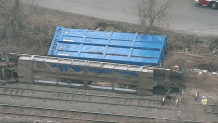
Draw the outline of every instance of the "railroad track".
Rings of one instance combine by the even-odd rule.
[[[67,92],[50,90],[36,89],[18,88],[10,87],[0,86],[1,90],[0,91],[0,95],[13,96],[28,98],[43,99],[51,100],[68,101],[82,102],[86,103],[103,104],[110,105],[129,106],[139,107],[148,108],[166,109],[169,110],[177,110],[176,108],[169,104],[170,102],[172,105],[172,102],[166,101],[167,102],[169,106],[163,105],[162,102],[161,98],[152,99],[152,97],[142,98],[129,97],[117,96],[100,95],[90,94],[79,93],[71,92]],[[52,96],[49,97],[45,95],[47,94],[42,94],[39,96],[32,96],[36,93],[33,92],[48,93],[52,93]],[[198,107],[197,104],[195,104],[191,104],[197,108]],[[213,109],[215,105],[211,105],[211,106]],[[25,94],[25,91],[28,91],[27,94]],[[185,111],[187,110],[183,110],[179,109],[181,111]],[[194,111],[192,112],[198,112],[196,111],[192,110]],[[202,105],[200,104],[198,104],[198,105]],[[210,106],[209,104],[208,107]],[[3,94],[2,92],[3,90]]]
[[[30,119],[32,119],[27,121],[31,121],[33,122],[39,119],[41,120],[39,121],[48,121],[65,122],[82,122],[86,123],[87,121],[87,123],[91,122],[108,123],[115,123],[117,122],[109,121],[104,121],[88,119],[75,118],[59,116],[51,115],[47,115],[49,114],[44,115],[43,113],[35,113],[34,109],[33,107],[32,110],[33,111],[31,114],[31,111],[25,111],[29,109],[26,108],[31,108],[30,106],[22,106],[12,105],[4,104],[0,104],[0,109],[5,111],[0,111],[0,114],[5,115],[8,117],[12,115],[12,117],[18,116],[22,116],[25,120]],[[35,109],[41,110],[40,109],[40,107],[36,107]],[[33,117],[35,118],[30,118]],[[21,110],[23,111],[20,111]],[[36,120],[33,120],[34,119]]]
[[[78,120],[76,121],[99,122],[111,123],[122,122],[153,122],[151,121],[160,122],[166,121],[170,122],[173,121],[177,121],[177,119],[157,118],[153,117],[139,116],[130,115],[118,114],[102,113],[98,112],[80,111],[72,110],[61,109],[47,108],[38,107],[24,106],[14,105],[4,104],[0,104],[0,113],[3,114],[14,115],[18,115],[34,117],[40,117],[56,119],[67,120],[68,122]]]
[[[35,89],[19,88],[10,87],[0,86],[0,88],[14,89],[18,89],[30,91],[34,91],[47,92],[55,93],[66,94],[82,95],[92,96],[99,97],[105,97],[113,99],[112,98],[116,99],[114,98],[118,99],[116,98],[129,99],[143,100],[154,101],[161,101],[162,97],[160,98],[158,98],[150,96],[142,96],[146,98],[143,98],[130,97],[114,96],[103,95],[87,94],[81,93],[69,92],[57,91],[51,90]]]
[[[0,95],[5,96],[21,97],[26,98],[43,99],[50,100],[65,101],[72,102],[70,101],[85,103],[99,104],[110,105],[116,105],[124,107],[132,106],[135,107],[140,107],[144,108],[149,109],[153,108],[154,109],[178,110],[176,107],[172,107],[172,105],[163,105],[162,102],[161,97],[159,100],[155,99],[141,99],[132,97],[128,97],[114,96],[116,97],[106,95],[102,95],[86,94],[82,93],[66,92],[49,90],[35,89],[18,88],[8,87],[4,87],[0,86],[1,90],[0,91]],[[38,95],[34,93],[37,92],[42,94],[37,94],[40,96],[35,96],[33,95]],[[46,93],[50,93],[50,96],[46,96]],[[182,111],[186,111],[187,110],[183,110],[179,109],[180,110]]]
[[[171,109],[168,107],[163,107],[161,104],[161,107],[157,106],[148,106],[144,104],[140,105],[137,103],[133,104],[123,103],[122,101],[128,100],[129,99],[136,100],[139,98],[129,97],[112,97],[104,95],[93,95],[95,94],[88,95],[83,93],[67,92],[48,90],[39,89],[17,88],[0,86],[1,90],[0,91],[0,95],[3,96],[7,96],[2,98],[3,100],[3,98],[7,99],[9,95],[14,97],[13,98],[20,100],[20,99],[31,98],[46,100],[55,100],[59,102],[60,101],[69,101],[69,103],[73,101],[81,103],[89,103],[98,104],[109,105],[113,106],[117,105],[120,107],[125,107],[125,109],[129,108],[129,106],[142,107],[143,107],[143,110],[148,110],[145,112],[148,112],[153,111],[149,109],[152,109],[154,110],[159,109],[158,112],[166,111],[167,112],[171,111],[176,112],[177,112],[177,108],[176,110],[175,107]],[[20,115],[27,116],[29,115],[33,117],[42,117],[60,119],[65,119],[69,122],[73,120],[81,119],[85,119],[80,117],[79,116],[87,115],[83,113],[88,113],[91,117],[95,117],[96,119],[89,118],[83,121],[90,121],[97,122],[101,121],[104,122],[108,122],[108,120],[104,120],[96,117],[111,117],[113,118],[109,118],[109,122],[119,122],[111,119],[121,119],[119,118],[120,116],[123,121],[118,121],[121,122],[128,121],[128,122],[132,121],[130,119],[134,120],[131,122],[160,121],[175,121],[176,117],[175,116],[159,119],[156,117],[151,117],[155,115],[147,115],[141,116],[135,115],[128,115],[131,114],[136,114],[134,113],[125,114],[124,111],[122,114],[110,113],[109,114],[107,110],[98,112],[97,110],[94,112],[89,112],[94,110],[85,111],[83,111],[87,109],[83,108],[82,111],[77,109],[77,111],[75,110],[56,109],[37,107],[25,106],[2,104],[0,106],[5,107],[18,108],[28,110],[32,107],[31,111],[33,112],[36,110],[42,110],[47,112],[51,111],[52,112],[56,112],[57,115],[47,115],[43,114],[43,115],[19,113],[17,112],[10,112],[4,109],[0,109],[5,112],[0,112],[0,113],[4,114],[15,115]],[[60,117],[63,116],[67,116],[68,114],[64,115],[60,114],[64,112],[75,112],[79,115],[75,115],[80,118],[65,117]],[[115,101],[106,102],[102,102],[102,100],[106,100],[107,96],[108,100],[115,100]],[[146,99],[140,99],[138,100],[146,102]],[[46,96],[45,97],[46,93],[53,95],[51,96]],[[117,101],[116,100],[122,98],[121,102]],[[72,113],[68,116],[74,116]],[[125,117],[127,117],[132,117],[129,119]],[[99,100],[95,99],[99,97]],[[51,114],[55,114],[53,113],[48,113]],[[39,93],[41,94],[36,94]],[[157,100],[152,100],[155,101]]]
[[[17,88],[0,86],[1,90],[0,91],[0,95],[11,96],[15,96],[28,98],[43,99],[53,100],[68,101],[82,102],[89,103],[102,104],[113,105],[130,106],[141,107],[150,108],[167,109],[171,109],[171,107],[166,105],[163,105],[162,102],[161,98],[159,99],[142,99],[130,97],[122,97],[118,96],[114,97],[106,95],[101,95],[87,94],[81,93],[67,92],[48,90],[37,89]],[[38,95],[36,96],[33,95]]]

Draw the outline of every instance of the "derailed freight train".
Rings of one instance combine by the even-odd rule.
[[[0,74],[0,82],[10,82],[35,83],[54,84],[65,85],[79,88],[88,89],[98,89],[124,92],[149,95],[153,95],[153,87],[158,86],[158,85],[163,86],[167,89],[172,88],[176,88],[181,89],[183,86],[183,74],[177,71],[173,71],[169,69],[151,67],[147,66],[139,66],[122,64],[103,62],[83,60],[64,58],[44,56],[21,54],[11,53],[9,58],[9,62],[1,61],[0,66],[1,71]],[[124,89],[116,85],[128,85],[135,86],[135,89]],[[110,83],[106,86],[102,86],[92,85],[93,82]]]
[[[163,86],[167,89],[173,88],[177,88],[181,89],[184,85],[183,80],[183,74],[180,72],[162,68],[157,68],[162,66],[167,52],[166,51],[167,47],[166,42],[166,35],[145,35],[133,33],[103,32],[99,31],[75,29],[69,29],[57,26],[52,43],[47,56],[30,55],[13,53],[9,54],[9,63],[3,60],[0,65],[1,69],[1,78],[2,82],[11,82],[15,81],[29,83],[46,83],[64,85],[87,89],[102,89],[132,93],[151,95],[153,94],[153,88],[158,85]],[[131,88],[127,88],[128,84]]]

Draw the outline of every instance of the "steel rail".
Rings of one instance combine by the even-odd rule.
[[[153,117],[139,116],[132,115],[116,114],[106,113],[94,112],[84,111],[70,110],[62,109],[46,108],[39,107],[25,106],[14,105],[4,104],[0,104],[0,106],[4,108],[4,107],[15,108],[22,109],[20,108],[32,110],[43,110],[44,115],[45,114],[48,113],[45,111],[54,111],[62,113],[64,112],[67,113],[72,113],[72,116],[75,117],[76,115],[81,116],[80,114],[81,114],[85,117],[93,115],[97,115],[100,117],[98,118],[103,118],[105,116],[109,118],[110,119],[115,118],[113,119],[117,119],[114,117],[124,118],[128,119],[144,121],[146,119],[152,120],[167,121],[177,121],[176,119],[160,118]],[[49,117],[54,118],[52,117],[59,118],[58,116],[41,115],[38,116],[43,117]],[[24,113],[19,113],[10,112],[6,112],[6,110],[3,111],[6,113],[12,113],[16,114],[27,115]],[[72,119],[72,117],[60,117],[60,119]],[[109,121],[99,120],[97,121],[110,122],[121,122],[119,121]],[[33,114],[27,114],[30,116],[36,116]],[[90,121],[95,121],[97,120],[90,119]],[[17,112],[20,110],[16,111]],[[84,120],[87,121],[89,120]],[[7,110],[9,110],[8,108]],[[74,117],[73,119],[75,119]],[[123,120],[122,118],[121,120]],[[25,110],[24,111],[22,110],[24,112]],[[84,116],[85,115],[87,116]]]
[[[2,93],[0,93],[0,95],[11,96],[27,98],[43,99],[52,100],[67,101],[71,101],[80,102],[89,103],[100,104],[113,105],[128,106],[139,107],[154,108],[162,109],[173,110],[175,109],[169,109],[169,107],[163,107],[151,106],[139,105],[135,105],[120,103],[112,103],[102,102],[86,101],[84,100],[80,101],[82,100],[70,99],[63,99],[53,98],[53,95],[52,98],[46,97],[29,96],[28,96],[13,94],[6,94],[5,93],[7,90],[6,91],[2,90],[4,93],[4,94]],[[78,95],[82,95],[86,96],[86,94],[80,94]],[[21,90],[20,88],[18,89],[14,89],[17,90]],[[98,96],[101,97],[106,97],[104,96]],[[93,96],[92,94],[91,96],[95,97],[95,95]],[[119,97],[114,97],[117,98],[121,98]],[[154,101],[155,104],[157,101]],[[111,98],[110,96],[109,98]],[[139,101],[138,103],[140,103]]]
[[[41,99],[52,100],[65,101],[69,101],[82,102],[87,103],[100,104],[113,105],[128,106],[140,107],[153,108],[164,109],[173,110],[175,109],[171,109],[162,107],[146,106],[134,105],[128,105],[118,104],[106,103],[96,102],[82,101],[73,100],[61,99],[57,99],[51,98],[41,97],[27,96],[18,95],[6,94],[0,94],[2,96],[8,96],[19,97],[26,98]]]
[[[82,101],[75,100],[63,99],[56,99],[52,97],[53,98],[44,97],[28,96],[21,95],[9,94],[0,94],[0,95],[4,96],[8,96],[19,97],[26,98],[41,99],[51,100],[62,101],[70,101],[81,102],[86,103],[99,104],[112,105],[127,106],[138,107],[142,107],[150,109],[155,108],[155,109],[168,110],[172,110],[170,111],[174,110],[187,111],[189,110],[179,109],[174,109],[170,107],[162,107],[152,106],[136,105],[119,104],[108,103],[98,102]],[[194,112],[200,112],[198,111],[191,111]]]
[[[40,115],[36,115],[28,114],[18,113],[8,112],[0,111],[0,114],[15,115],[27,116],[32,117],[30,116],[35,117],[39,117],[50,118],[55,119],[53,118],[58,119],[62,119],[76,121],[74,120],[79,121],[81,121],[86,122],[84,121],[91,122],[106,123],[118,123],[114,121],[108,121],[98,120],[86,119],[74,118],[64,117],[52,116]]]
[[[101,95],[90,94],[78,93],[70,92],[56,91],[50,90],[36,89],[19,88],[10,87],[0,86],[0,88],[12,89],[23,90],[33,91],[46,92],[59,93],[63,94],[67,94],[82,95],[88,96],[99,97],[103,97],[112,98],[127,99],[143,100],[150,101],[158,101],[162,102],[162,101],[161,99],[163,98],[158,99],[153,99],[149,98],[151,99],[148,98],[144,99],[146,98],[141,98],[129,97],[115,96]]]

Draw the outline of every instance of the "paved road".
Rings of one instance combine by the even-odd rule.
[[[69,12],[96,17],[110,20],[114,20],[132,23],[138,23],[137,8],[137,7],[139,0],[38,0],[39,4],[42,6],[50,8]],[[213,10],[209,8],[200,6],[197,6],[193,4],[193,0],[177,0],[174,8],[172,11],[172,16],[169,21],[169,26],[168,28],[179,31],[189,33],[196,33],[202,35],[202,34],[207,35],[214,35],[218,36],[218,10]],[[186,31],[181,31],[181,30],[185,30]]]

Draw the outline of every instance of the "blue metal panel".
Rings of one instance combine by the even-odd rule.
[[[84,43],[88,43],[99,44],[109,44],[110,41],[106,39],[96,39],[86,38]]]
[[[132,56],[136,57],[149,58],[158,59],[160,52],[161,51],[148,50],[134,49],[132,53]]]
[[[81,45],[77,44],[72,45],[71,43],[70,45],[68,44],[60,43],[59,48],[58,46],[58,51],[66,51],[70,52],[75,51],[79,51],[81,47]]]
[[[131,33],[107,32],[95,31],[91,30],[73,29],[69,29],[61,27],[57,27],[50,49],[48,53],[49,56],[63,57],[80,59],[89,60],[93,60],[107,62],[111,62],[124,64],[139,65],[149,65],[158,66],[162,64],[165,58],[167,45],[166,44],[166,35],[144,35],[136,33],[135,34]]]

